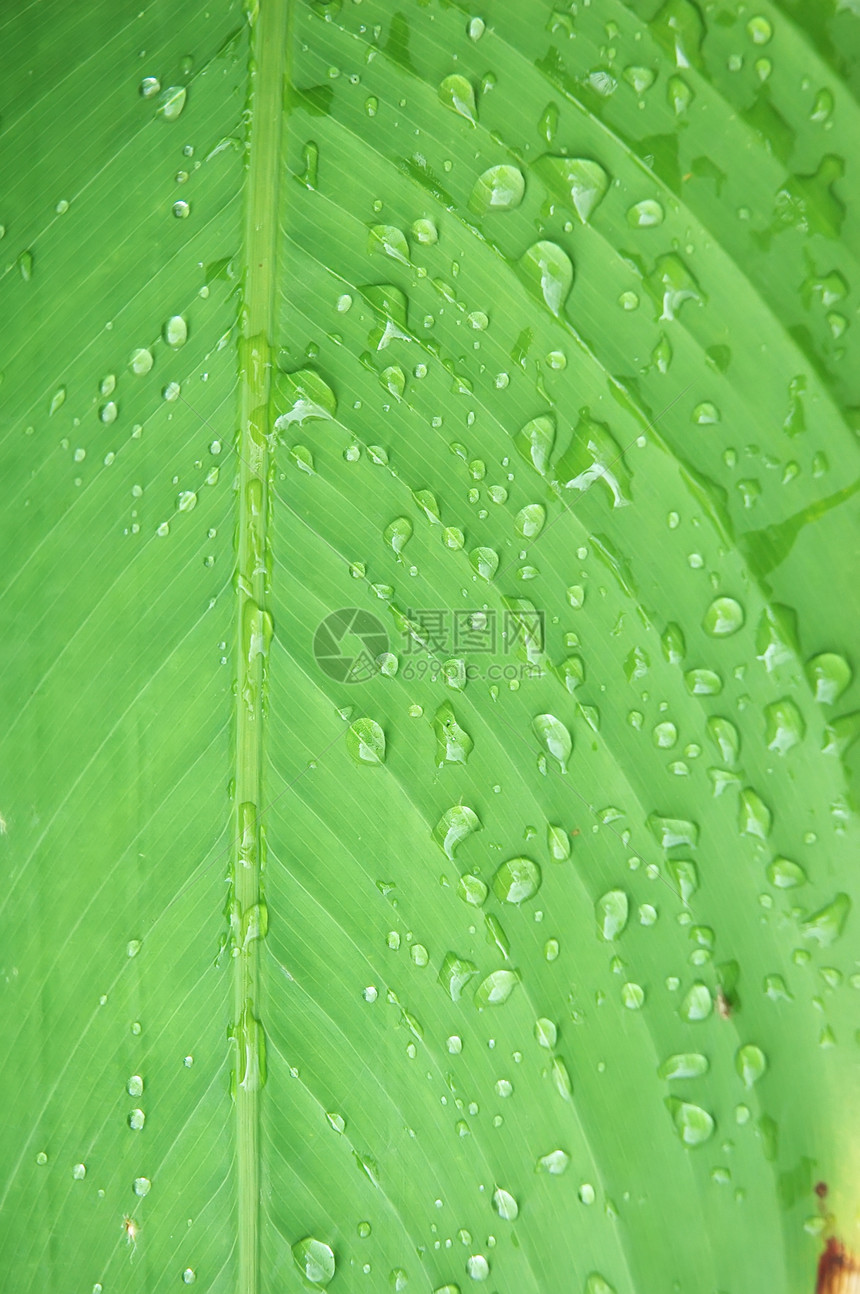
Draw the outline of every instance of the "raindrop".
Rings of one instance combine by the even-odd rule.
[[[605,892],[595,903],[595,912],[599,934],[605,941],[613,941],[623,932],[627,925],[629,917],[629,902],[627,894],[622,890],[616,889]]]
[[[514,1197],[505,1189],[497,1187],[493,1195],[493,1205],[500,1218],[506,1221],[514,1221],[518,1217],[519,1207]]]
[[[627,215],[627,223],[635,228],[646,228],[661,225],[664,219],[664,211],[660,203],[653,199],[645,199],[628,208]]]
[[[187,98],[187,89],[183,87],[172,86],[164,90],[160,97],[156,113],[166,121],[175,121],[183,111]]]
[[[466,119],[474,126],[476,122],[477,111],[474,91],[470,82],[464,77],[458,74],[453,74],[444,78],[439,86],[438,95],[441,102],[447,107]]]
[[[295,1263],[301,1273],[309,1283],[318,1287],[326,1287],[334,1277],[336,1264],[333,1251],[329,1245],[312,1237],[306,1237],[291,1246],[292,1255]]]

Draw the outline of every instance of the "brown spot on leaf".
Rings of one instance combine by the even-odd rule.
[[[835,1237],[830,1237],[827,1242],[826,1248],[819,1261],[815,1294],[860,1294],[860,1260]]]
[[[816,1183],[814,1190],[817,1196],[821,1199],[827,1198],[828,1190],[828,1186],[823,1180]]]

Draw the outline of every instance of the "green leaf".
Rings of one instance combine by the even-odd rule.
[[[609,1294],[665,1290],[809,1294],[829,1265],[857,1266],[856,1056],[858,791],[857,538],[860,467],[857,3],[706,5],[695,0],[501,1],[472,9],[450,0],[157,0],[45,2],[4,6],[0,153],[2,645],[0,649],[0,1028],[5,1044],[0,1162],[0,1283],[19,1294],[72,1290],[150,1294],[190,1285],[218,1294],[365,1290]]]

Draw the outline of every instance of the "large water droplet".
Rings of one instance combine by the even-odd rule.
[[[519,981],[519,974],[515,971],[504,969],[500,969],[490,973],[481,983],[475,993],[474,1001],[478,1007],[503,1005],[508,1000]]]
[[[526,284],[542,299],[553,314],[559,317],[572,286],[574,275],[573,263],[567,254],[555,243],[542,240],[533,245],[523,254],[518,262],[519,271]]]
[[[830,947],[841,935],[851,909],[851,900],[846,893],[838,893],[831,902],[810,916],[803,922],[801,927],[804,938],[815,942],[821,947]]]
[[[541,474],[545,474],[549,466],[550,456],[555,442],[556,428],[555,417],[551,414],[544,414],[528,422],[513,438],[520,455]]]
[[[413,533],[413,525],[408,517],[398,517],[388,525],[383,533],[383,539],[393,550],[396,554],[400,554]]]
[[[291,1246],[291,1250],[294,1261],[300,1272],[310,1284],[323,1288],[327,1286],[334,1277],[336,1264],[334,1252],[328,1244],[312,1237],[306,1237]]]
[[[710,605],[704,617],[703,626],[707,633],[715,637],[727,637],[737,632],[744,625],[744,613],[741,604],[731,597],[722,596],[715,599]]]
[[[661,1064],[658,1070],[658,1075],[665,1080],[688,1079],[701,1076],[708,1072],[709,1063],[706,1057],[699,1053],[679,1053],[670,1056]]]
[[[765,731],[768,748],[782,755],[802,741],[806,731],[805,721],[800,711],[791,699],[783,698],[764,707]]]
[[[585,158],[573,158],[545,155],[534,162],[534,169],[553,195],[560,197],[569,203],[581,221],[587,223],[592,213],[603,199],[609,187],[609,176],[604,167],[594,160]]]
[[[545,713],[536,716],[532,722],[533,732],[549,755],[557,760],[563,773],[567,772],[567,764],[573,749],[573,742],[571,734],[565,724],[555,716],[549,713]]]
[[[166,121],[172,121],[177,119],[183,111],[187,98],[187,87],[171,86],[164,90],[159,99],[156,114]]]
[[[541,532],[544,526],[546,518],[546,511],[542,504],[533,503],[525,505],[517,514],[514,522],[515,530],[520,537],[528,540],[535,539]]]
[[[494,892],[501,901],[513,904],[519,904],[533,897],[541,886],[541,872],[539,866],[527,857],[517,857],[509,860],[500,865],[494,876],[492,884]]]
[[[696,824],[688,820],[666,817],[653,813],[647,817],[647,824],[658,843],[665,849],[670,849],[680,845],[695,847],[698,841],[699,828]]]
[[[410,260],[409,246],[405,235],[402,230],[394,226],[381,224],[372,226],[369,231],[368,242],[368,252],[386,255],[398,261],[403,264],[408,265]]]
[[[449,951],[443,958],[438,977],[438,981],[445,989],[453,1001],[458,1001],[464,989],[469,982],[478,972],[477,966],[469,960]]]
[[[678,1099],[669,1097],[666,1101],[677,1131],[685,1146],[692,1147],[704,1144],[712,1135],[716,1126],[713,1117],[701,1107]]]
[[[518,1217],[519,1209],[516,1199],[506,1189],[498,1187],[493,1193],[493,1205],[500,1218],[506,1221],[514,1221]]]
[[[287,403],[287,410],[277,417],[274,424],[275,430],[282,431],[293,423],[302,424],[305,420],[314,419],[328,420],[335,416],[337,403],[334,392],[315,370],[304,369],[280,375],[275,405]]]
[[[361,718],[354,721],[347,730],[346,743],[349,751],[358,764],[379,765],[384,762],[386,753],[386,743],[384,731],[375,720],[368,718]]]
[[[437,710],[434,716],[433,725],[436,737],[436,763],[440,767],[447,763],[466,763],[474,745],[470,736],[458,723],[450,702],[444,702]]]
[[[498,569],[500,561],[499,554],[489,547],[477,547],[469,553],[470,564],[477,574],[482,578],[488,581],[492,580]]]
[[[784,889],[796,888],[806,883],[807,879],[804,869],[798,864],[788,859],[781,857],[777,857],[768,865],[767,872],[768,880],[775,888]]]
[[[629,900],[625,891],[618,889],[608,891],[598,898],[595,904],[595,913],[599,934],[605,941],[612,941],[619,937],[626,927],[629,919]]]
[[[764,841],[769,836],[772,824],[772,814],[770,810],[754,789],[747,787],[741,791],[739,802],[738,817],[738,829],[741,834],[751,835]]]
[[[853,676],[851,667],[845,658],[835,653],[820,653],[806,663],[805,672],[816,699],[819,703],[831,705],[835,703],[851,683]]]
[[[454,805],[443,814],[433,831],[433,837],[449,858],[453,859],[457,846],[472,833],[481,829],[481,823],[476,813],[466,805]]]
[[[489,168],[481,175],[473,188],[469,203],[470,208],[475,214],[483,215],[490,211],[506,211],[518,207],[522,201],[525,190],[525,180],[519,169],[511,165],[503,164]]]
[[[690,988],[684,997],[679,1007],[679,1013],[683,1019],[689,1022],[698,1022],[704,1020],[711,1014],[713,1007],[713,1001],[710,991],[706,985],[700,982],[696,982]]]
[[[557,480],[566,488],[585,492],[594,481],[600,481],[608,492],[615,508],[630,503],[630,474],[625,464],[622,448],[612,434],[607,424],[592,418],[588,408],[582,408],[572,440],[557,464]]]
[[[735,1059],[736,1070],[747,1087],[752,1087],[763,1075],[767,1066],[766,1056],[756,1044],[746,1044],[738,1049]]]
[[[627,215],[628,224],[635,228],[647,228],[661,225],[664,219],[664,210],[660,203],[653,199],[645,199],[628,208]]]
[[[476,124],[477,112],[474,90],[470,82],[460,74],[453,74],[444,78],[439,86],[438,95],[441,103],[467,120],[474,126]]]

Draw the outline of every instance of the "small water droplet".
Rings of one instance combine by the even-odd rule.
[[[493,1205],[500,1218],[506,1221],[514,1221],[518,1217],[519,1211],[518,1203],[511,1193],[498,1186],[493,1193]]]
[[[171,86],[164,90],[159,99],[159,103],[155,113],[166,121],[175,121],[183,111],[187,98],[187,91],[186,87]]]
[[[151,1180],[142,1176],[134,1179],[133,1186],[134,1193],[140,1197],[144,1197],[149,1194],[151,1187]]]

